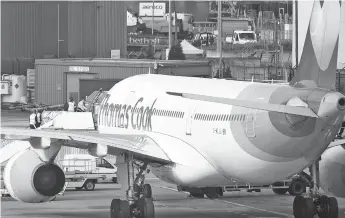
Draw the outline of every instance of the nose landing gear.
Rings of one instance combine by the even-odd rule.
[[[332,197],[328,197],[319,193],[319,163],[320,159],[314,162],[309,169],[311,173],[313,182],[310,188],[310,192],[309,196],[303,197],[305,196],[296,196],[294,200],[293,207],[294,218],[313,218],[317,214],[321,218],[338,218],[338,203],[336,198]]]
[[[127,200],[113,199],[111,203],[110,212],[111,218],[155,218],[155,213],[154,206],[152,196],[152,190],[150,184],[144,184],[144,178],[143,174],[147,167],[147,163],[146,163],[139,167],[140,171],[136,176],[134,180],[134,163],[132,154],[125,154],[125,160],[127,164],[128,182],[129,189],[126,192],[126,196]]]

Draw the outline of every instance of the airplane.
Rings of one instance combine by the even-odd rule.
[[[150,218],[155,216],[151,185],[138,183],[142,174],[148,169],[161,180],[181,186],[187,187],[192,196],[214,198],[221,195],[219,187],[227,185],[231,180],[242,181],[254,184],[269,184],[289,177],[311,166],[313,186],[307,196],[296,196],[293,203],[293,213],[296,218],[310,218],[317,214],[322,218],[338,218],[338,206],[337,197],[345,197],[344,169],[345,165],[344,140],[332,142],[340,128],[345,112],[345,96],[334,90],[337,62],[341,10],[345,8],[337,1],[324,1],[322,7],[318,0],[311,4],[309,25],[300,62],[294,77],[288,86],[249,82],[148,74],[133,76],[123,80],[110,89],[100,105],[97,122],[97,130],[72,130],[49,128],[26,130],[11,128],[1,128],[2,138],[27,137],[33,149],[26,150],[15,155],[8,161],[4,173],[5,184],[12,197],[20,201],[31,203],[47,202],[63,189],[64,183],[64,173],[54,162],[55,157],[67,140],[70,146],[87,149],[90,154],[99,157],[109,154],[117,155],[118,181],[126,190],[126,199],[113,199],[110,208],[111,218],[128,217],[141,217]],[[323,190],[335,197],[329,197],[319,192],[320,183]],[[140,171],[136,176],[134,170],[136,165],[140,165]],[[320,175],[334,175],[332,179]],[[320,162],[320,157],[325,151],[325,155]]]

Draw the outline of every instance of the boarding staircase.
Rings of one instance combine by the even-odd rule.
[[[101,103],[105,96],[106,96],[107,92],[102,90],[103,89],[98,89],[100,90],[95,91],[89,95],[86,101],[86,104],[87,112],[92,112],[95,129],[97,130],[98,126],[97,121],[99,108]]]

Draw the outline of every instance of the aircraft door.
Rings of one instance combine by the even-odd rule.
[[[249,109],[249,110],[246,117],[246,128],[245,130],[247,137],[252,137],[252,138],[256,136],[255,129],[256,112],[258,110],[254,109]]]
[[[194,107],[192,110],[192,108],[188,110],[186,116],[185,115],[186,119],[186,135],[192,135],[192,124],[194,117],[195,111]]]

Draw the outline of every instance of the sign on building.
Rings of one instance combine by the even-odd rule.
[[[152,12],[153,4],[154,6],[154,16],[164,16],[164,15],[166,12],[166,3],[157,3],[155,2],[154,4],[151,2],[147,2],[143,3],[139,3],[139,16],[147,16],[151,17],[152,16]]]
[[[127,40],[127,45],[130,46],[147,46],[150,44],[155,46],[159,46],[168,47],[169,43],[169,38],[165,37],[152,37],[136,36],[132,36],[128,35]]]
[[[83,66],[69,66],[69,71],[72,72],[89,72],[89,67]]]
[[[111,59],[120,59],[120,50],[111,50]]]

